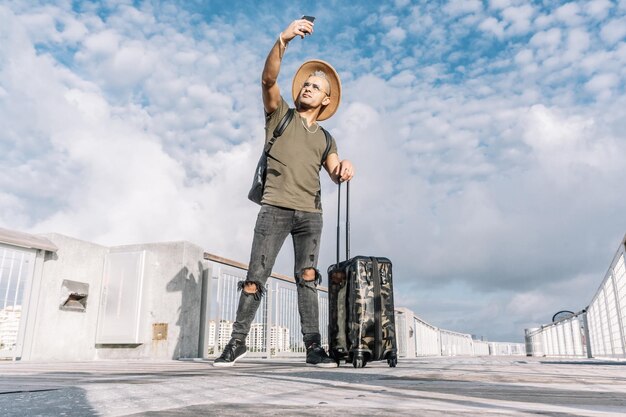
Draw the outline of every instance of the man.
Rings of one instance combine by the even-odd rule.
[[[245,340],[265,290],[265,285],[274,265],[276,257],[288,234],[292,235],[295,256],[294,275],[296,281],[303,338],[307,353],[306,358],[307,365],[323,367],[337,367],[336,362],[329,357],[321,346],[317,290],[321,275],[317,268],[322,221],[320,178],[319,174],[322,164],[334,182],[349,181],[354,175],[353,165],[347,160],[339,161],[335,141],[331,140],[328,152],[326,138],[317,121],[332,117],[340,102],[341,86],[337,72],[328,64],[318,59],[304,63],[294,77],[292,91],[295,107],[293,118],[271,148],[261,208],[256,223],[247,278],[239,286],[242,291],[230,341],[219,358],[214,361],[214,366],[231,366],[246,354]],[[262,76],[262,95],[266,118],[266,144],[273,131],[289,110],[289,106],[281,95],[277,82],[282,59],[288,45],[295,37],[313,33],[313,23],[300,18],[294,21],[279,35],[266,60]],[[321,161],[326,151],[327,158]]]

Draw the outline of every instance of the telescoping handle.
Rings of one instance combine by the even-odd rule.
[[[350,258],[350,222],[349,218],[350,184],[350,180],[346,184],[346,248],[345,246],[346,254],[346,260]],[[339,182],[338,187],[338,198],[337,221],[337,248],[336,252],[337,260],[337,265],[340,261],[340,239],[341,235],[340,228],[341,197],[341,182]]]

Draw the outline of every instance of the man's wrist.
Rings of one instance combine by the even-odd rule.
[[[282,32],[280,32],[278,38],[280,44],[283,48],[287,48],[288,42],[284,41],[282,37]]]

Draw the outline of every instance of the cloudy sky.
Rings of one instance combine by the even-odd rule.
[[[269,1],[24,1],[0,0],[0,227],[35,233],[56,232],[107,245],[176,240],[188,240],[217,255],[247,263],[257,208],[245,198],[264,135],[260,83],[262,65],[279,32],[302,13],[317,16],[314,35],[289,44],[279,81],[282,92],[289,92],[293,73],[304,59],[320,58],[335,64],[345,88],[339,112],[324,124],[337,139],[341,157],[352,160],[358,173],[352,183],[351,254],[387,256],[394,262],[396,305],[408,307],[429,323],[451,330],[482,335],[491,340],[522,341],[524,328],[549,322],[554,312],[564,309],[577,311],[588,305],[626,231],[624,180],[626,176],[626,0],[559,1],[477,0],[425,1]],[[322,183],[326,218],[320,269],[324,270],[335,258],[336,186],[325,176]],[[291,274],[291,244],[286,244],[276,266],[276,272]]]

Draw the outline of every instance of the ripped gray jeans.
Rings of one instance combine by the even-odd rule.
[[[319,317],[317,286],[321,280],[321,275],[317,269],[319,246],[323,222],[321,213],[314,213],[288,209],[267,205],[263,205],[260,209],[255,227],[248,272],[246,281],[239,282],[241,293],[232,334],[233,338],[244,340],[249,332],[250,327],[265,291],[265,285],[274,265],[277,256],[288,234],[292,235],[295,262],[294,269],[298,298],[298,305],[304,342],[307,347],[312,343],[320,344]],[[247,283],[256,283],[256,293],[248,294],[243,289]],[[313,275],[315,280],[304,280],[303,275],[310,279]]]

